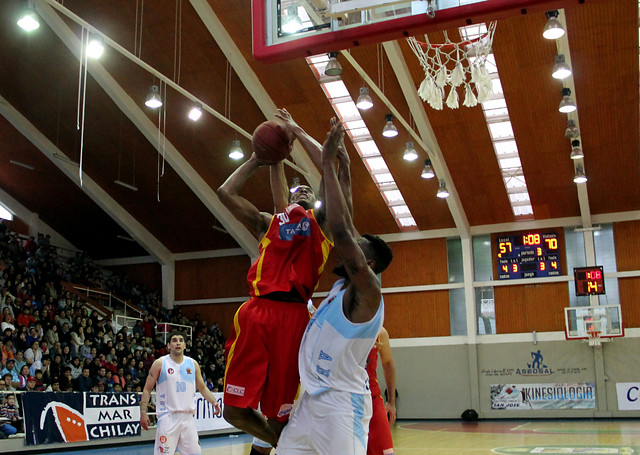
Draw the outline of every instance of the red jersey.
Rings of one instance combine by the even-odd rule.
[[[377,371],[378,352],[377,343],[379,340],[379,336],[374,345],[367,358],[366,366],[366,370],[369,377],[371,395],[373,398],[381,396],[381,390],[377,378]]]
[[[324,234],[317,221],[312,210],[307,210],[297,204],[291,204],[282,212],[274,215],[267,231],[259,245],[259,256],[250,268],[247,278],[250,289],[250,296],[255,297],[263,296],[275,292],[289,292],[295,289],[305,302],[310,299],[317,285],[333,243]]]

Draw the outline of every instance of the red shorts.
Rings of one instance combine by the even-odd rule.
[[[369,426],[369,436],[367,448],[367,455],[389,455],[394,453],[393,444],[389,422],[383,399],[380,395],[372,396],[373,411]]]
[[[239,308],[234,318],[234,324],[225,349],[227,363],[225,375],[224,404],[235,407],[259,409],[267,418],[283,422],[287,421],[299,387],[298,353],[302,337],[309,321],[309,314],[306,304],[298,302],[284,302],[252,297]]]

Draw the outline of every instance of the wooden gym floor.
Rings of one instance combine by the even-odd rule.
[[[478,455],[501,454],[512,455],[537,454],[618,454],[629,455],[640,454],[640,426],[638,421],[618,419],[612,420],[556,420],[546,419],[542,420],[486,420],[470,423],[459,421],[400,421],[392,430],[396,455]],[[202,455],[248,455],[250,439],[246,434],[205,438],[201,439]],[[103,454],[134,455],[153,455],[153,443],[144,445],[57,453],[92,455]]]

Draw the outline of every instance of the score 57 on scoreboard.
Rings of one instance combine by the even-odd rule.
[[[561,272],[558,237],[556,232],[531,232],[517,235],[500,235],[496,239],[498,275],[499,280],[555,276],[559,276]]]

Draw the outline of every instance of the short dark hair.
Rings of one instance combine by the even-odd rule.
[[[372,259],[374,260],[375,264],[373,268],[374,273],[378,274],[384,271],[392,261],[393,257],[393,252],[389,245],[377,235],[367,234],[363,234],[362,237],[368,241],[371,247],[373,255]]]
[[[174,336],[181,336],[186,342],[186,338],[185,336],[181,331],[177,330],[172,330],[168,335],[167,340],[167,344],[169,344]]]

